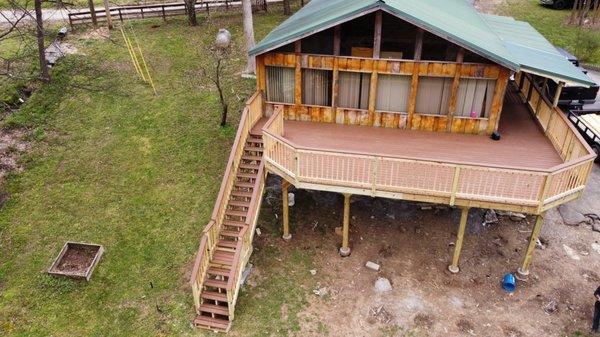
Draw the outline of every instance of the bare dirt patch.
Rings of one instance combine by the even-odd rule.
[[[8,173],[15,171],[16,172],[21,172],[24,168],[19,164],[19,159],[22,154],[29,149],[29,142],[27,141],[28,131],[24,129],[14,128],[16,129],[0,129],[0,185],[5,177]]]
[[[68,249],[65,254],[56,268],[59,271],[67,273],[80,275],[84,275],[92,263],[98,251],[97,247],[93,246],[86,246],[78,245]]]
[[[507,0],[474,0],[473,3],[474,6],[478,11],[486,13],[495,13],[496,8],[501,5],[507,2],[505,1]]]
[[[309,306],[300,314],[301,336],[323,336],[315,331],[315,318],[331,335],[348,336],[466,336],[560,336],[578,331],[589,331],[593,302],[591,295],[597,286],[600,267],[600,254],[588,248],[594,243],[600,242],[600,234],[583,227],[564,226],[557,211],[549,211],[542,233],[544,248],[536,249],[531,275],[527,281],[518,281],[516,293],[508,294],[501,289],[503,274],[516,271],[521,262],[534,221],[531,217],[519,222],[502,215],[498,224],[483,226],[484,211],[471,210],[460,266],[461,272],[455,276],[446,269],[452,254],[460,211],[442,206],[425,206],[415,203],[356,196],[352,197],[350,238],[352,253],[349,258],[341,258],[337,251],[342,240],[334,231],[342,222],[343,196],[331,193],[295,190],[296,205],[291,208],[292,242],[274,242],[284,250],[294,246],[314,252],[314,266],[317,289],[306,289]],[[267,193],[261,218],[273,217],[273,224],[280,221],[274,214],[281,214],[277,179],[269,179],[271,193]],[[393,289],[383,293],[374,292],[374,283],[378,277],[389,278]],[[569,260],[562,247],[564,243],[572,247],[582,256],[580,261]],[[259,223],[265,233],[280,237],[280,228]],[[363,267],[368,260],[381,264],[381,270],[376,272]],[[314,291],[326,289],[326,295],[316,295]],[[266,282],[267,278],[254,278],[255,283]]]

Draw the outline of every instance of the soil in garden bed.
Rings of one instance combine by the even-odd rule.
[[[65,254],[56,268],[56,270],[63,272],[76,274],[84,276],[87,270],[92,263],[98,251],[98,247],[94,246],[73,245],[69,247]]]

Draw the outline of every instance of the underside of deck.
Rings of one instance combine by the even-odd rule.
[[[486,136],[451,133],[434,133],[426,131],[405,130],[364,126],[352,126],[329,123],[286,121],[284,137],[300,148],[312,150],[322,150],[425,160],[474,165],[492,165],[496,167],[511,167],[533,169],[546,169],[564,163],[550,141],[535,122],[527,107],[521,101],[515,91],[507,93],[501,117],[499,131],[502,136],[501,140],[495,141]]]

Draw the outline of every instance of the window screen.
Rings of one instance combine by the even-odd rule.
[[[466,79],[460,79],[460,82],[457,97],[457,105],[455,115],[456,116],[475,118],[485,118],[489,116],[496,84],[496,80],[478,79]]]
[[[331,106],[332,77],[332,71],[325,70],[303,69],[302,72],[302,103],[308,105]]]
[[[339,99],[338,106],[343,108],[360,109],[368,109],[370,83],[370,76],[372,75],[366,73],[340,72],[339,75]]]
[[[417,93],[417,99],[415,108],[416,112],[421,114],[442,115],[447,115],[449,110],[449,103],[453,78],[437,77],[419,77],[419,81]]]
[[[281,103],[287,103],[294,104],[295,77],[295,68],[278,67],[266,66],[266,83],[267,87],[266,89],[267,101]]]
[[[408,108],[408,102],[410,94],[411,80],[411,76],[387,75],[380,74],[378,78],[377,103],[376,110],[396,112],[407,112]]]

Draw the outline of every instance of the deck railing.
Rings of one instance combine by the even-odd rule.
[[[203,283],[219,237],[227,205],[233,186],[240,161],[243,154],[244,145],[252,127],[262,116],[263,102],[261,94],[257,92],[247,102],[242,114],[234,143],[231,150],[227,166],[222,181],[218,196],[209,222],[203,231],[201,238],[199,250],[194,265],[190,282],[193,291],[194,303],[197,309],[200,307],[200,295],[203,287]],[[235,263],[240,260],[234,260]]]
[[[540,212],[550,207],[554,203],[583,189],[593,163],[593,155],[582,153],[585,146],[575,134],[561,135],[562,131],[573,132],[572,128],[562,126],[558,123],[564,119],[553,117],[557,122],[550,122],[546,132],[553,135],[556,139],[570,142],[569,148],[577,151],[568,151],[568,155],[571,159],[577,154],[584,155],[549,170],[538,170],[532,169],[468,164],[457,162],[441,162],[411,158],[376,156],[350,152],[307,149],[298,146],[284,137],[284,125],[282,108],[278,105],[270,119],[263,128],[263,135],[265,142],[265,161],[287,175],[293,182],[355,188],[376,195],[376,192],[405,193],[435,197],[454,205],[457,199],[471,200],[488,203],[503,204],[528,207]]]

